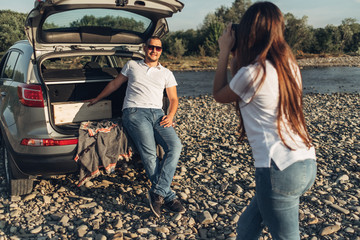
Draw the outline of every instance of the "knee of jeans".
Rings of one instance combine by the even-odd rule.
[[[174,152],[176,152],[180,154],[181,151],[183,146],[180,140],[179,140],[175,142],[174,143],[172,147]]]
[[[164,151],[167,147],[169,151],[181,151],[181,150],[183,146],[179,138],[177,137],[172,139],[168,141],[166,141],[164,142],[165,146],[164,147]]]
[[[181,153],[182,149],[182,145],[179,141],[179,143],[174,143],[170,145],[167,146],[167,150],[164,149],[166,154],[170,156],[177,156],[179,157]]]

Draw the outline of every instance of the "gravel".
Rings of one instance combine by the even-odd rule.
[[[150,184],[138,159],[120,163],[115,173],[101,175],[79,188],[75,185],[79,178],[77,174],[37,179],[34,184],[34,192],[26,196],[11,197],[7,194],[3,161],[0,161],[0,240],[11,239],[92,239],[100,240],[118,239],[236,239],[235,229],[237,220],[255,193],[254,170],[250,147],[247,142],[239,142],[236,133],[238,122],[233,106],[216,103],[210,95],[198,97],[182,97],[180,101],[176,129],[183,143],[183,150],[172,186],[187,209],[185,214],[176,214],[164,211],[160,218],[155,218],[151,212],[146,196]],[[308,94],[304,96],[305,112],[309,130],[317,150],[318,173],[314,186],[301,198],[300,211],[300,219],[301,239],[352,239],[359,240],[360,224],[360,159],[359,94]],[[270,235],[265,228],[261,240],[270,239]]]
[[[333,57],[327,56],[329,57],[319,57],[309,58],[297,59],[297,61],[300,67],[360,67],[360,56],[351,56]]]

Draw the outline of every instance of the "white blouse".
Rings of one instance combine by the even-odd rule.
[[[285,139],[286,144],[290,146],[293,150],[286,147],[279,137],[277,126],[277,118],[279,91],[278,82],[278,76],[276,70],[269,60],[265,62],[266,76],[262,86],[258,90],[253,99],[252,98],[256,89],[259,85],[263,72],[262,68],[257,64],[249,65],[240,69],[234,76],[229,85],[232,90],[240,97],[240,109],[244,123],[244,127],[252,150],[256,168],[270,168],[271,158],[281,171],[295,162],[307,159],[316,159],[314,146],[308,149],[300,137],[295,133],[284,130],[288,127],[285,120],[281,129],[283,138]],[[295,64],[294,73],[301,87],[301,75],[298,67]],[[254,84],[248,89],[250,82],[255,79]]]

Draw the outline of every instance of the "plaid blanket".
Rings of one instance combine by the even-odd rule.
[[[79,164],[80,172],[77,186],[81,186],[87,181],[99,175],[100,173],[100,169],[104,169],[107,174],[113,172],[118,161],[131,158],[133,151],[129,140],[120,122],[117,122],[108,120],[104,120],[99,122],[93,121],[82,122],[79,131],[79,137],[77,153],[74,160]]]

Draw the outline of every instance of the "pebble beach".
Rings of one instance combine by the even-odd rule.
[[[164,210],[161,218],[155,218],[150,209],[146,195],[150,184],[139,161],[135,159],[119,163],[119,167],[113,174],[103,174],[88,182],[83,187],[77,187],[78,175],[74,174],[47,178],[38,178],[34,183],[34,192],[28,195],[19,197],[10,197],[7,193],[3,160],[0,161],[0,240],[11,239],[94,239],[98,240],[115,239],[214,239],[236,239],[236,222],[255,193],[254,170],[251,149],[246,141],[239,142],[236,133],[238,122],[234,106],[216,103],[211,96],[204,95],[196,97],[181,97],[176,120],[176,129],[183,144],[183,150],[172,186],[188,211],[183,214],[175,214]],[[315,185],[301,198],[300,211],[301,239],[343,239],[360,240],[360,158],[360,130],[359,117],[360,101],[359,94],[306,94],[304,98],[304,109],[309,131],[313,139],[317,154],[318,171]],[[265,228],[261,240],[272,239]]]

